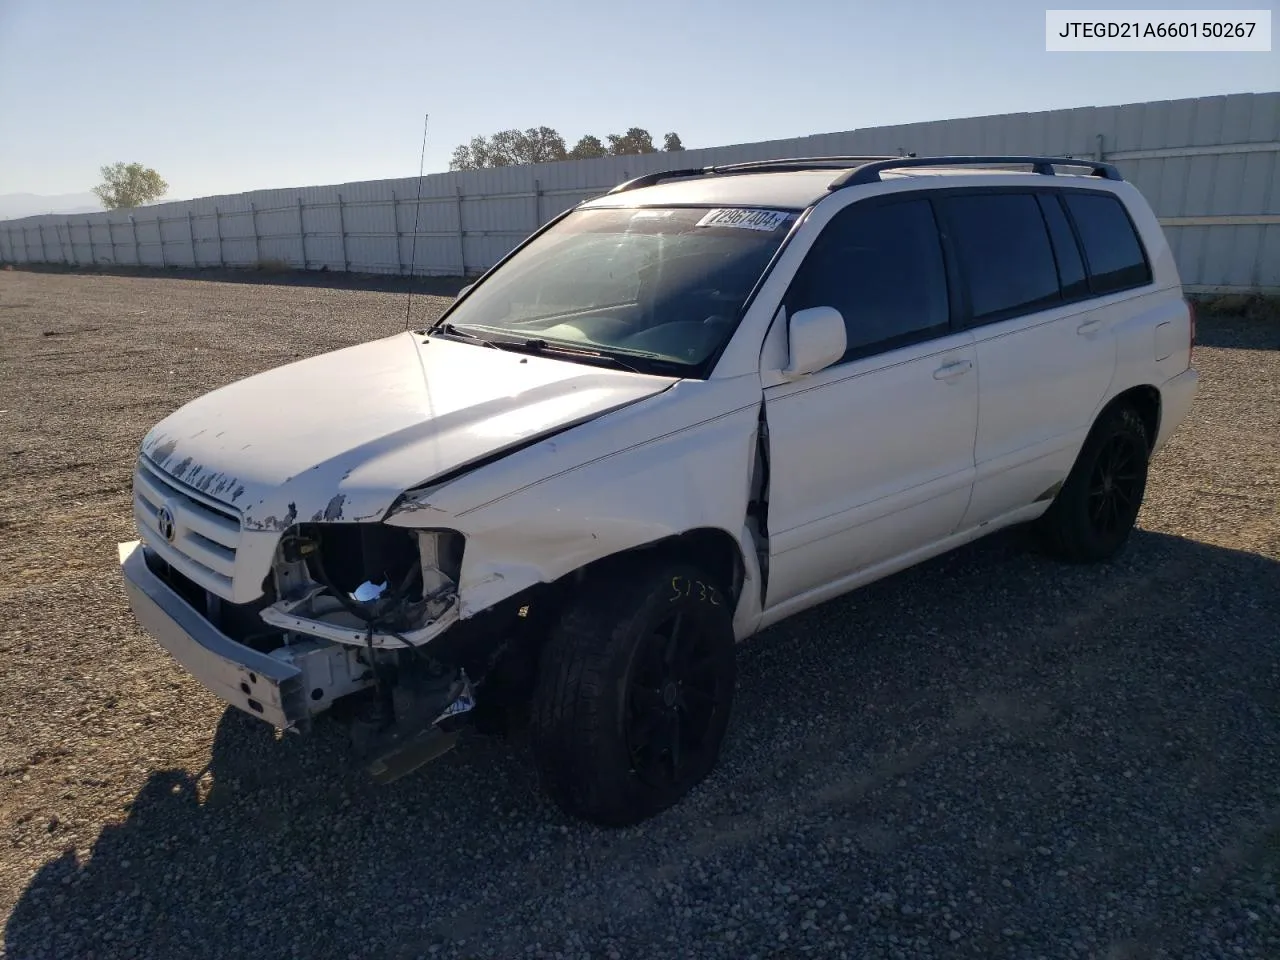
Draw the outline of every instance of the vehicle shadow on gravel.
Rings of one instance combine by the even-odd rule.
[[[208,771],[153,771],[122,824],[105,828],[83,862],[71,851],[44,866],[26,888],[5,929],[7,960],[78,957],[425,956],[443,945],[466,956],[513,956],[563,922],[594,943],[622,917],[651,939],[640,956],[667,956],[669,909],[651,891],[665,882],[705,883],[699,870],[723,871],[727,905],[785,883],[803,895],[808,885],[847,920],[839,943],[858,954],[871,936],[913,936],[919,919],[869,902],[913,886],[921,869],[979,900],[965,938],[966,955],[1011,955],[1000,931],[1026,930],[1021,955],[1067,955],[1044,944],[1052,931],[1088,925],[1116,957],[1138,957],[1235,915],[1213,909],[1226,889],[1280,881],[1280,798],[1268,755],[1280,737],[1280,665],[1273,630],[1280,617],[1280,562],[1163,534],[1139,532],[1125,555],[1106,567],[1061,567],[1026,551],[1020,533],[993,537],[801,615],[743,647],[735,717],[722,767],[686,802],[638,829],[608,832],[567,821],[543,799],[522,743],[476,736],[428,768],[388,787],[377,787],[349,765],[337,726],[319,724],[312,737],[276,739],[265,725],[230,710],[219,721]],[[832,843],[793,863],[778,844],[800,843],[800,828]],[[685,945],[711,934],[694,921],[679,921]],[[827,861],[827,849],[849,853],[849,860]],[[755,936],[746,918],[739,947]]]

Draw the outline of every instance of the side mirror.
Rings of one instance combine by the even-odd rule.
[[[474,283],[470,283],[463,286],[458,292],[455,299],[461,299],[474,285]]]
[[[789,364],[781,373],[790,380],[822,370],[839,360],[847,350],[847,337],[844,319],[836,308],[823,306],[800,310],[790,316],[788,326]]]

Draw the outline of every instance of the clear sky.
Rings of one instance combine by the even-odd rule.
[[[815,0],[633,0],[627,3],[569,0],[308,0],[113,0],[0,0],[0,192],[65,193],[89,190],[104,163],[138,160],[156,168],[170,183],[170,198],[416,174],[423,112],[430,112],[427,170],[445,170],[453,148],[472,136],[512,127],[553,126],[572,144],[583,133],[607,134],[638,124],[659,137],[675,129],[689,148],[952,117],[1280,89],[1280,52],[1240,54],[1045,53],[1044,9],[1069,3]],[[1275,0],[1247,0],[1217,7],[1275,7]],[[1212,0],[1183,4],[1162,0],[1158,6],[1209,7]]]

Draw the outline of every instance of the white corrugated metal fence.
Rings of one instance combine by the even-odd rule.
[[[11,262],[189,267],[248,267],[273,263],[314,270],[450,276],[479,274],[550,217],[631,177],[667,169],[793,156],[881,154],[1033,154],[1107,159],[1142,190],[1165,226],[1186,284],[1194,289],[1280,291],[1280,93],[1262,93],[1003,115],[864,129],[800,138],[685,151],[428,175],[422,180],[420,205],[417,178],[259,191],[86,215],[49,215],[0,222],[0,259]]]

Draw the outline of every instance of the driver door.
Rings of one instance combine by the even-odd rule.
[[[770,457],[768,611],[790,602],[801,605],[806,594],[837,586],[841,580],[902,559],[955,533],[964,516],[975,480],[974,447],[977,430],[978,385],[973,334],[953,328],[950,289],[938,229],[929,198],[917,195],[867,200],[847,206],[831,218],[803,262],[784,301],[785,315],[813,306],[834,306],[845,318],[848,350],[838,363],[794,382],[778,382],[777,371],[763,371]]]

